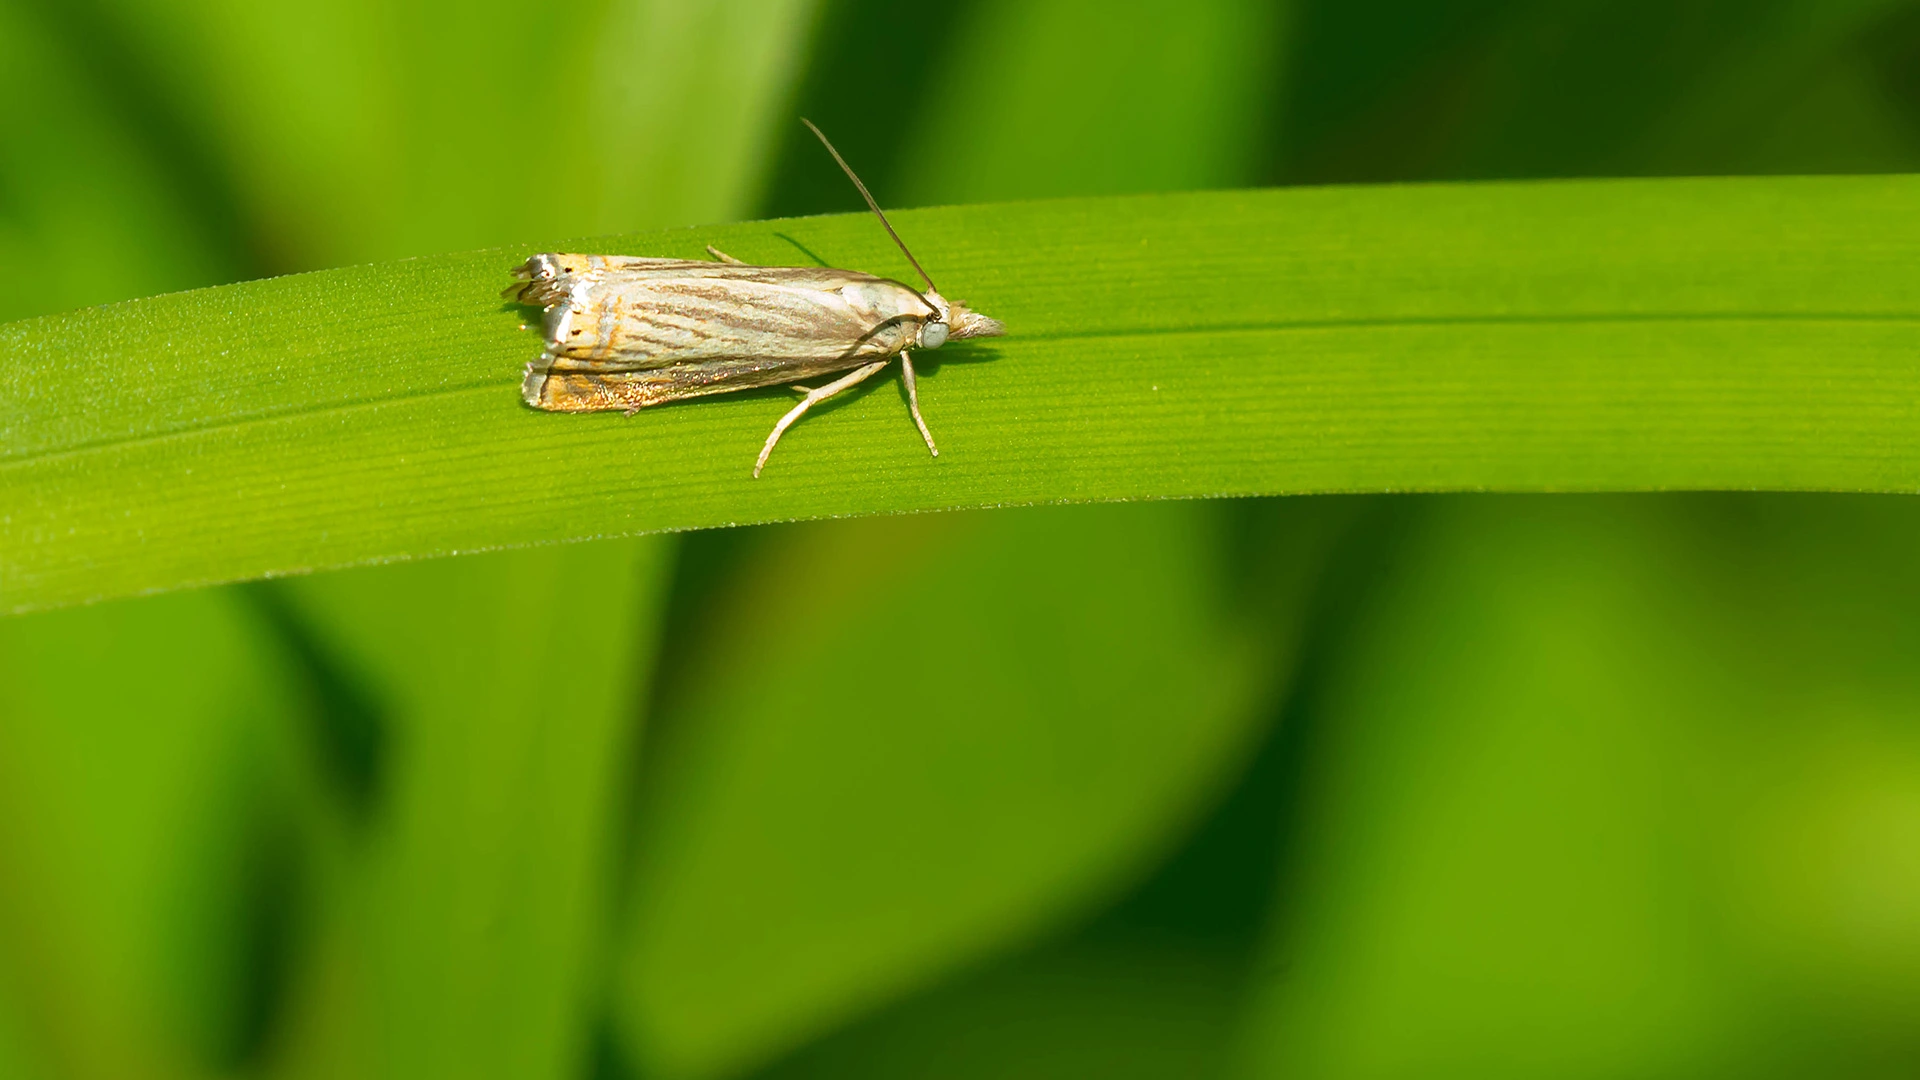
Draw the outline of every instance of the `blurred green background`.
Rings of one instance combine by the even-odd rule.
[[[1920,507],[1907,499],[1723,494],[1598,497],[1338,497],[1025,510],[813,523],[495,554],[229,587],[0,620],[0,1077],[1209,1077],[1915,1075],[1920,1053]],[[888,206],[1292,183],[1920,170],[1920,4],[1909,0],[578,0],[535,7],[484,0],[0,0],[0,317],[10,318],[249,277],[458,249],[859,206],[795,116],[818,120]]]

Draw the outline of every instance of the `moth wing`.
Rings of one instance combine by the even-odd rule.
[[[854,366],[840,361],[805,364],[782,358],[724,359],[641,368],[600,367],[591,369],[557,367],[562,359],[545,355],[529,365],[521,388],[526,404],[546,411],[589,412],[621,409],[630,411],[677,400],[788,383],[812,375]]]
[[[905,345],[923,312],[915,292],[898,283],[846,271],[825,269],[748,267],[667,260],[632,260],[583,275],[550,312],[547,337],[555,371],[632,371],[698,361],[772,357],[806,361],[892,355]]]

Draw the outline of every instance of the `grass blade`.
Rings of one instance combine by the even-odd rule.
[[[823,411],[790,434],[761,482],[747,480],[752,454],[787,398],[775,391],[660,409],[633,419],[543,415],[518,405],[515,379],[536,341],[492,295],[521,249],[445,256],[204,290],[0,326],[7,395],[0,410],[0,607],[15,611],[218,581],[488,548],[760,521],[1016,503],[1318,491],[1740,489],[1906,491],[1919,486],[1920,296],[1920,178],[1865,178],[1551,183],[1234,192],[961,207],[900,214],[899,225],[951,291],[1009,323],[1009,339],[943,353],[921,387],[944,457],[928,462],[890,388]],[[708,241],[757,262],[821,261],[886,273],[900,271],[871,222],[855,216],[767,222],[607,240],[605,250],[693,256]]]

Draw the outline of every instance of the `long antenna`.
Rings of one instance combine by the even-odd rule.
[[[802,121],[819,139],[856,187],[872,211],[912,265],[926,283],[929,292],[938,292],[937,287],[898,235],[869,191],[823,132],[809,119],[802,117]],[[938,313],[938,309],[928,302],[928,307]]]

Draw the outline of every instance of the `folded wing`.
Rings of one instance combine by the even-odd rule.
[[[894,356],[911,342],[928,310],[918,294],[898,282],[843,270],[760,267],[676,260],[542,254],[515,271],[521,282],[505,293],[511,299],[545,306],[546,350],[528,367],[522,395],[530,406],[557,411],[629,410],[672,400],[790,382]]]
[[[588,256],[545,256],[564,269],[549,279],[521,287],[519,299],[546,306],[547,351],[557,359],[595,362],[623,370],[711,359],[866,357],[894,354],[909,340],[927,311],[916,293],[897,282],[843,270],[743,266],[689,261]]]

